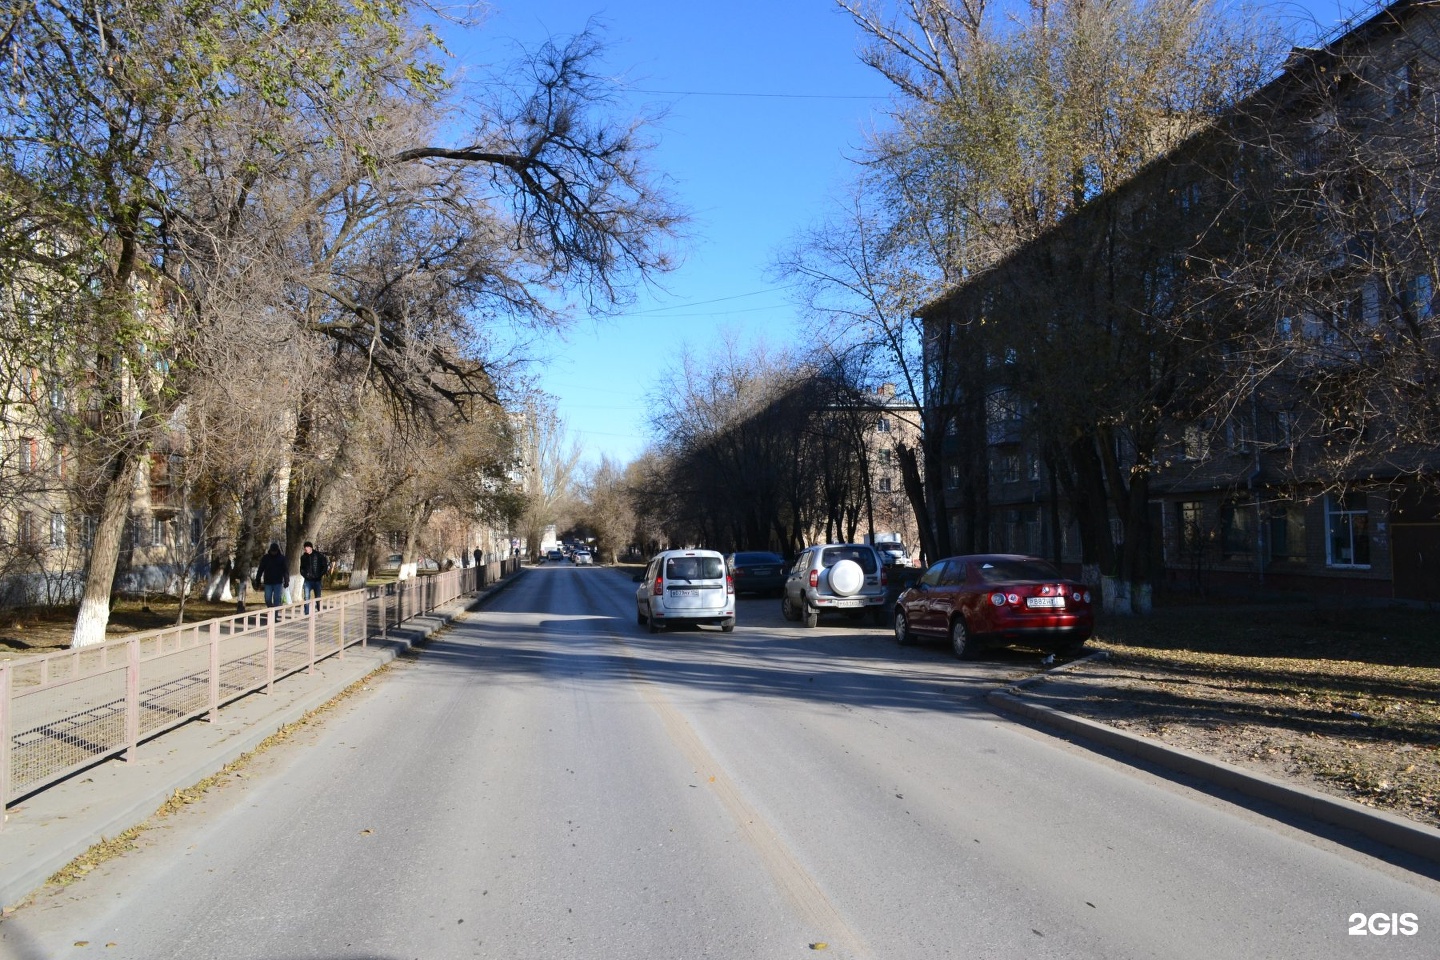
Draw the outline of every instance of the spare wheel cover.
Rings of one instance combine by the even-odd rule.
[[[839,562],[829,569],[830,587],[836,595],[848,597],[857,593],[864,587],[865,577],[863,571],[855,561],[846,559]]]

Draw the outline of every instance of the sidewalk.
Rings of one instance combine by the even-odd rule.
[[[109,760],[83,771],[8,808],[0,835],[0,908],[15,905],[45,883],[48,878],[94,844],[117,835],[149,819],[175,791],[192,786],[253,749],[273,733],[298,720],[470,610],[474,610],[524,573],[517,573],[475,595],[461,599],[390,630],[387,639],[370,638],[368,647],[347,647],[343,661],[333,656],[317,664],[313,674],[297,673],[274,685],[273,694],[253,693],[221,709],[218,722],[194,721],[140,745],[136,761]]]
[[[1103,682],[1085,674],[1088,657],[991,692],[986,699],[997,710],[1077,736],[1092,743],[1301,814],[1326,824],[1341,827],[1409,854],[1440,865],[1440,830],[1404,817],[1278,779],[1066,712],[1067,705],[1081,702],[1097,693],[1096,684]]]

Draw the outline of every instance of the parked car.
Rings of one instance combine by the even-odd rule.
[[[786,574],[784,558],[772,552],[748,551],[733,553],[726,558],[735,583],[736,594],[748,593],[779,596],[783,590]]]
[[[593,565],[593,557],[591,553],[588,549],[580,549],[575,551],[572,558],[575,565]]]
[[[1048,561],[1030,556],[992,554],[954,557],[937,562],[895,602],[894,627],[897,642],[907,644],[922,636],[948,638],[956,657],[967,658],[987,646],[1019,642],[1056,649],[1068,653],[1078,652],[1094,630],[1090,588],[1066,578]]]
[[[650,633],[657,633],[661,628],[683,624],[700,624],[719,625],[724,632],[732,632],[735,624],[735,588],[723,556],[712,550],[671,550],[661,552],[650,560],[644,572],[633,579],[641,585],[636,592],[637,622],[648,627]]]
[[[821,613],[841,612],[853,619],[860,619],[869,611],[874,623],[883,623],[887,577],[882,559],[876,550],[868,544],[830,544],[811,547],[802,552],[788,572],[782,594],[782,614],[788,620],[802,620],[807,628],[816,626]]]

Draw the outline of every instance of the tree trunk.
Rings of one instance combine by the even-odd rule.
[[[907,497],[915,514],[920,541],[919,548],[926,562],[933,562],[940,557],[938,543],[934,533],[934,525],[926,495],[926,485],[921,476],[915,451],[905,443],[896,443],[896,455]]]
[[[101,504],[82,596],[70,645],[75,648],[98,644],[104,641],[109,617],[113,586],[142,451],[125,449],[116,454],[112,460]]]

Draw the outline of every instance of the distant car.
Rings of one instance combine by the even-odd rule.
[[[892,565],[908,567],[911,562],[908,551],[903,542],[897,541],[881,541],[874,544],[875,549],[879,552],[886,565]]]
[[[1056,649],[1067,654],[1078,652],[1094,631],[1091,591],[1084,584],[1065,578],[1051,563],[1037,557],[994,554],[953,557],[935,563],[916,584],[899,595],[893,616],[896,641],[905,645],[920,637],[946,637],[957,657],[968,659],[984,647],[1016,642]]]
[[[581,549],[574,553],[572,558],[574,563],[578,565],[593,565],[593,558],[590,550]]]
[[[748,551],[732,553],[727,560],[734,578],[736,594],[750,593],[754,594],[779,596],[785,584],[785,563],[781,556],[772,552]]]
[[[718,625],[726,633],[732,632],[735,625],[735,589],[723,556],[712,550],[670,550],[661,552],[650,560],[644,572],[633,579],[641,585],[636,590],[637,621],[654,633],[665,627],[686,624]]]
[[[547,552],[546,557],[546,562],[563,562],[565,557],[562,551],[558,549],[554,549]]]
[[[840,612],[854,619],[860,619],[868,612],[875,623],[882,624],[885,609],[887,574],[881,557],[870,544],[830,544],[810,547],[803,551],[787,574],[782,595],[782,615],[788,620],[800,620],[808,627],[815,627],[821,613]]]

